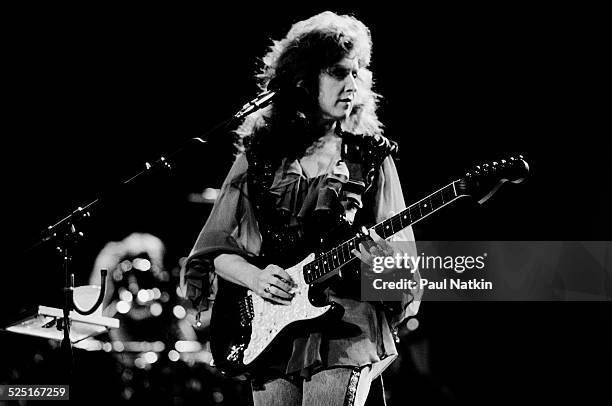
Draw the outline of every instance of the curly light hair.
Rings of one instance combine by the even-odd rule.
[[[358,89],[350,115],[341,124],[344,131],[369,135],[383,134],[382,125],[376,114],[378,100],[380,96],[373,91],[373,82],[372,73],[368,68],[371,58],[372,43],[369,29],[360,21],[350,15],[340,15],[327,11],[293,25],[284,39],[274,42],[262,60],[263,65],[256,77],[261,90],[276,90],[277,94],[272,105],[249,116],[236,131],[239,138],[238,146],[249,145],[249,139],[266,127],[270,133],[283,133],[286,140],[287,131],[293,133],[302,130],[307,132],[310,121],[318,111],[319,76],[321,72],[337,63],[345,57],[357,58],[360,70],[356,81]],[[294,143],[298,137],[291,137]]]

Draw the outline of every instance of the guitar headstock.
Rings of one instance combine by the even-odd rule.
[[[458,181],[459,194],[472,196],[478,200],[478,203],[482,204],[492,196],[503,183],[508,182],[518,184],[525,180],[529,171],[529,166],[522,155],[508,158],[479,165],[474,168]]]

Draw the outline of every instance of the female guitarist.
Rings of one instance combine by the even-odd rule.
[[[264,299],[289,309],[294,293],[295,282],[285,270],[312,252],[344,239],[359,226],[376,223],[405,208],[404,197],[392,155],[397,151],[397,144],[382,136],[382,126],[376,114],[378,96],[373,90],[372,72],[368,68],[371,56],[371,38],[369,30],[362,22],[350,16],[325,12],[293,25],[286,37],[274,43],[263,59],[263,67],[257,78],[263,91],[275,91],[273,103],[248,117],[237,130],[239,153],[222,187],[221,192],[187,262],[188,295],[202,310],[213,297],[220,279],[249,290]],[[254,405],[364,405],[372,383],[397,355],[392,333],[395,327],[418,310],[421,292],[406,293],[402,302],[393,307],[361,300],[354,283],[337,278],[320,291],[324,298],[339,304],[343,311],[336,319],[318,320],[284,338],[269,349],[251,373]],[[370,265],[372,255],[395,255],[394,249],[377,235],[372,233],[370,249],[363,244],[352,254]],[[412,230],[409,226],[393,238],[413,242]],[[383,394],[371,392],[370,397],[384,404]],[[211,328],[224,329],[219,321]],[[359,269],[360,260],[351,265]]]

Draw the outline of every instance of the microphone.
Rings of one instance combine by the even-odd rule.
[[[273,90],[268,90],[260,94],[249,102],[244,105],[239,112],[234,115],[234,120],[239,120],[252,113],[267,106],[271,103],[273,99],[277,92]]]

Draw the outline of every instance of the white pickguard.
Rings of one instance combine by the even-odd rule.
[[[330,309],[330,305],[315,307],[309,302],[309,285],[304,281],[302,267],[315,259],[314,254],[310,254],[306,259],[286,270],[298,286],[292,290],[296,294],[289,305],[282,305],[273,303],[264,299],[251,291],[247,292],[252,298],[254,316],[251,322],[252,331],[250,341],[244,352],[243,363],[247,365],[254,361],[268,346],[281,331],[292,322],[313,319],[322,315]]]

